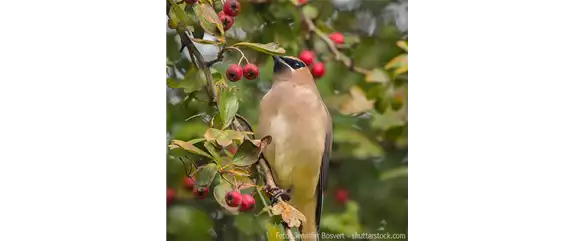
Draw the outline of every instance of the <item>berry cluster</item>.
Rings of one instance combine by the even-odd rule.
[[[219,18],[222,23],[224,30],[227,31],[234,23],[234,17],[238,15],[240,13],[241,9],[241,5],[238,0],[228,0],[224,3],[223,8],[224,9],[217,14]],[[186,3],[192,5],[198,2],[198,0],[184,0]]]
[[[227,31],[234,23],[234,17],[238,15],[241,9],[241,7],[240,3],[236,0],[228,0],[224,3],[223,8],[224,9],[217,14],[219,18],[222,23],[224,30]]]
[[[238,207],[239,205],[239,210],[242,211],[249,211],[253,209],[255,202],[254,198],[251,195],[247,194],[240,194],[239,192],[235,191],[231,191],[226,194],[225,199],[227,205],[231,207]]]
[[[313,51],[307,50],[302,50],[299,55],[299,59],[305,63],[306,65],[311,67],[311,72],[314,77],[319,78],[323,76],[325,72],[325,68],[323,63],[321,62],[315,62],[315,55]]]
[[[252,195],[248,194],[241,194],[236,191],[231,191],[226,194],[225,199],[226,204],[231,207],[239,207],[239,210],[244,212],[252,210],[255,204],[255,201]],[[201,200],[206,198],[209,193],[209,187],[196,187],[194,178],[186,177],[183,180],[183,185],[186,190],[192,191],[197,198]],[[175,190],[167,187],[167,204],[168,206],[175,200],[176,194]]]
[[[258,67],[256,65],[248,63],[242,67],[236,64],[232,64],[227,68],[226,72],[226,76],[230,81],[235,82],[239,80],[243,77],[244,77],[248,80],[252,80],[257,78],[259,73]]]

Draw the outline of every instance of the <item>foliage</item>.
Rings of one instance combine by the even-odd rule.
[[[195,5],[176,0],[168,0],[167,63],[167,186],[176,190],[176,198],[167,211],[167,240],[280,240],[272,233],[285,231],[277,224],[281,219],[281,212],[266,207],[270,203],[263,190],[264,178],[255,166],[261,147],[261,140],[253,139],[252,130],[238,130],[236,126],[246,120],[256,129],[259,101],[270,87],[273,65],[270,54],[297,56],[300,51],[307,49],[314,51],[318,60],[325,63],[325,75],[316,79],[316,83],[332,115],[334,131],[333,153],[330,162],[328,189],[321,224],[321,232],[351,234],[355,232],[407,234],[407,109],[408,51],[406,38],[396,26],[383,19],[375,18],[376,31],[366,32],[362,15],[372,16],[386,13],[384,9],[394,1],[365,1],[351,11],[339,9],[330,1],[311,1],[305,4],[289,0],[241,0],[241,11],[230,30],[225,31],[217,15],[222,8],[221,0],[200,0]],[[259,77],[253,80],[227,81],[225,71],[230,64],[241,64],[245,61],[259,66]],[[224,195],[231,190],[238,190],[243,194],[252,194],[256,200],[255,209],[250,212],[242,212],[226,204]],[[210,192],[206,199],[200,200],[186,189],[182,181],[186,174],[196,179],[195,188],[208,187]],[[327,36],[334,32],[344,33],[344,44],[334,44]],[[349,200],[340,200],[332,194],[341,189],[349,190]],[[193,44],[196,50],[188,48],[180,53],[181,45]],[[192,43],[186,43],[182,36],[187,32]]]

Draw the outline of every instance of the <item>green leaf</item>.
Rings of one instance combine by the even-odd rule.
[[[220,117],[223,123],[222,129],[227,128],[231,123],[239,107],[239,102],[235,92],[228,88],[223,88],[219,96],[218,106],[219,110]]]
[[[217,173],[217,165],[214,163],[209,163],[199,170],[197,176],[196,185],[199,187],[209,187],[213,181]]]
[[[174,14],[178,19],[183,26],[191,26],[193,25],[193,21],[192,20],[187,14],[181,6],[177,4],[172,0],[168,0],[171,4]]]
[[[197,17],[198,16],[201,27],[208,33],[215,36],[224,36],[224,31],[223,26],[217,14],[214,10],[210,4],[204,3],[197,3],[199,4],[194,4],[193,9]]]
[[[407,167],[403,166],[404,167],[398,167],[388,171],[384,172],[380,175],[380,180],[382,181],[386,181],[399,177],[405,177],[408,175],[408,171]]]
[[[232,163],[238,166],[249,166],[253,164],[258,161],[259,154],[260,152],[258,146],[254,144],[251,140],[245,140],[240,146],[236,152],[232,160]]]
[[[221,162],[221,158],[219,154],[216,150],[214,146],[209,142],[204,142],[204,145],[205,147],[213,157],[215,161],[219,164]]]
[[[344,213],[330,214],[324,215],[321,221],[321,226],[333,232],[338,233],[344,233],[348,235],[358,232],[358,233],[362,232],[362,228],[359,221],[359,207],[357,203],[353,201],[348,201],[346,205],[346,209]]]
[[[257,234],[260,230],[262,228],[254,215],[245,213],[243,213],[239,215],[234,219],[234,226],[242,233],[246,235],[252,235]]]
[[[372,128],[377,129],[383,130],[385,131],[395,127],[404,126],[402,125],[406,124],[405,117],[405,113],[400,111],[401,110],[397,111],[391,109],[387,109],[384,113],[385,114],[373,114]]]
[[[186,94],[187,93],[191,93],[197,91],[201,89],[206,85],[206,81],[202,74],[195,68],[191,66],[185,74],[184,79],[180,81],[177,87],[178,88],[183,88]]]
[[[179,83],[178,81],[171,78],[167,78],[166,83],[167,81],[167,86],[171,88],[177,88],[179,87]]]
[[[186,240],[211,240],[211,235],[209,231],[213,226],[213,220],[206,212],[188,205],[177,205],[167,209],[167,225],[166,230],[169,235],[176,235],[179,239]]]
[[[232,214],[236,215],[240,213],[238,211],[239,207],[231,207],[226,204],[225,197],[227,193],[233,190],[231,185],[226,181],[223,180],[221,183],[214,188],[213,193],[215,200],[224,208]]]
[[[232,140],[227,132],[223,131],[214,128],[210,128],[205,132],[204,136],[207,141],[216,141],[220,146],[225,147],[226,147],[232,144]]]
[[[391,69],[395,69],[394,72],[395,75],[399,75],[400,74],[408,71],[408,55],[406,54],[402,54],[398,56],[389,61],[385,67],[387,70]]]
[[[303,10],[303,14],[307,17],[311,19],[315,19],[318,15],[318,10],[314,7],[311,5],[305,5],[302,10]]]
[[[194,139],[194,140],[186,142],[179,140],[172,140],[171,144],[169,145],[170,149],[179,148],[181,148],[194,154],[200,155],[213,159],[213,157],[207,153],[195,146],[194,145],[198,139]]]
[[[255,43],[245,42],[242,42],[232,45],[236,47],[243,46],[251,48],[255,50],[269,54],[275,54],[282,55],[286,53],[285,49],[281,48],[277,43],[273,42],[265,44]]]

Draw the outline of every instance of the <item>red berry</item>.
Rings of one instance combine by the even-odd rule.
[[[253,197],[251,195],[247,194],[242,194],[241,197],[242,201],[240,205],[240,211],[249,211],[254,207],[255,201]]]
[[[236,0],[227,0],[224,5],[223,7],[223,11],[228,15],[234,17],[238,15],[241,9],[241,7],[240,3]]]
[[[199,0],[183,0],[188,4],[194,4]]]
[[[183,181],[184,183],[184,187],[188,190],[193,190],[194,188],[195,180],[189,177],[185,177]]]
[[[305,63],[308,66],[312,65],[314,61],[314,54],[312,51],[308,50],[302,50],[299,55],[299,59]]]
[[[231,64],[228,68],[226,72],[226,76],[230,81],[235,82],[241,79],[243,70],[242,69],[239,65],[235,64]]]
[[[227,193],[225,197],[226,203],[227,205],[231,207],[235,207],[239,206],[242,202],[242,196],[239,192],[235,191],[231,191]]]
[[[329,38],[336,44],[343,44],[344,42],[344,37],[341,33],[337,32],[335,32],[330,34],[329,33]]]
[[[303,4],[307,2],[307,0],[298,0],[299,4]]]
[[[248,64],[243,67],[243,75],[246,79],[251,80],[255,79],[257,78],[259,73],[258,68],[256,65],[252,64]]]
[[[167,205],[170,205],[171,203],[175,198],[176,193],[173,189],[169,188],[167,188]]]
[[[311,72],[313,76],[319,78],[323,76],[325,71],[324,63],[318,62],[312,65]]]
[[[336,201],[342,204],[345,204],[348,200],[348,191],[345,189],[337,189],[335,193],[335,195]]]
[[[219,19],[221,20],[223,16],[227,15],[222,11],[219,11],[218,14]]]
[[[224,30],[226,31],[231,28],[231,27],[234,23],[234,18],[223,13],[224,14],[218,14],[219,18],[222,23]],[[222,13],[221,11],[220,13]]]
[[[206,195],[209,193],[209,189],[205,187],[201,187],[194,189],[194,195],[198,197],[199,199],[203,199],[208,196]]]

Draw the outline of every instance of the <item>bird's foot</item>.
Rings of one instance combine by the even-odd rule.
[[[290,194],[291,190],[290,189],[286,190],[281,189],[277,187],[272,188],[268,187],[266,187],[266,191],[270,194],[270,199],[272,204],[274,204],[278,201],[279,197],[283,200],[285,201],[289,201],[291,196]]]

